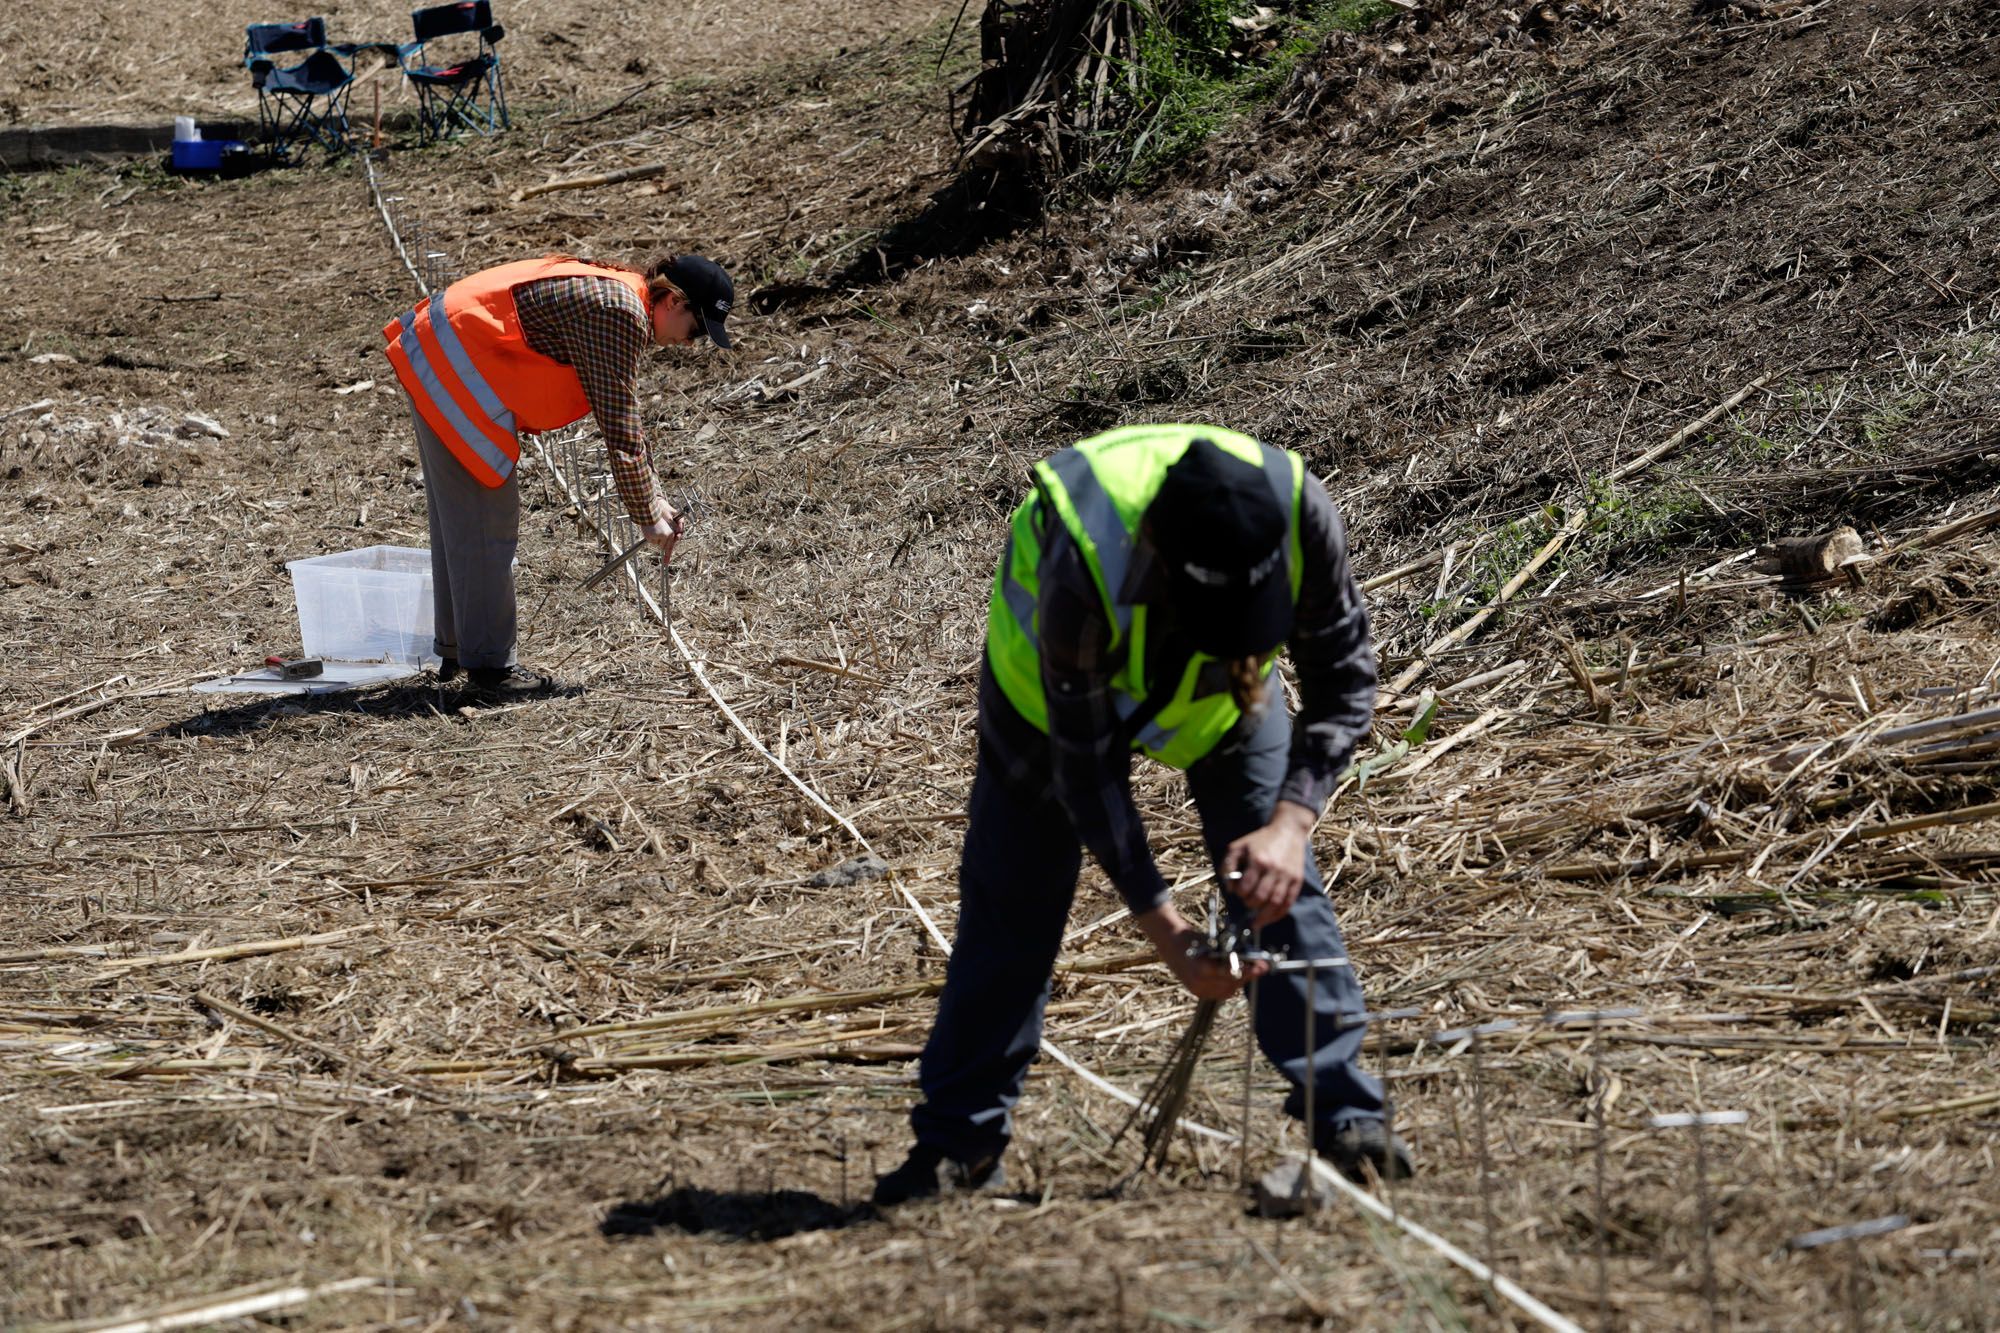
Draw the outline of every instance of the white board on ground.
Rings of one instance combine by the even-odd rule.
[[[285,695],[315,695],[335,693],[389,683],[417,676],[424,664],[415,662],[347,662],[325,661],[322,675],[298,679],[283,679],[276,667],[267,667],[248,672],[203,681],[190,687],[190,692],[211,693],[243,693]]]

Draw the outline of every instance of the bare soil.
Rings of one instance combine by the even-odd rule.
[[[1988,1328],[2000,1222],[1995,727],[1949,721],[1996,705],[1996,212],[2000,212],[2000,17],[1984,2],[1439,4],[1329,45],[1170,181],[1028,224],[951,184],[946,93],[969,69],[953,5],[754,3],[725,8],[521,6],[503,13],[515,132],[430,150],[395,139],[376,171],[399,219],[457,271],[556,249],[620,260],[699,248],[739,275],[740,350],[664,355],[650,386],[657,465],[670,488],[700,486],[712,510],[675,565],[673,623],[743,723],[890,862],[888,876],[821,875],[865,850],[740,735],[627,592],[574,587],[603,557],[540,462],[524,473],[523,659],[583,686],[567,697],[481,710],[430,684],[309,702],[205,702],[184,685],[296,643],[284,560],[381,542],[424,545],[422,484],[378,328],[417,297],[355,160],[215,182],[170,178],[152,163],[0,179],[0,1137],[0,1323],[95,1320],[256,1287],[372,1280],[274,1317],[296,1327],[1245,1327],[1273,1320],[1358,1328],[1522,1327],[1505,1300],[1344,1203],[1305,1223],[1246,1217],[1232,1148],[1184,1136],[1166,1173],[1127,1185],[1122,1105],[1044,1059],[1021,1106],[1008,1198],[952,1199],[879,1218],[859,1200],[899,1154],[941,957],[912,904],[949,926],[985,591],[1007,513],[1035,457],[1121,420],[1214,419],[1302,451],[1347,511],[1384,658],[1383,746],[1436,694],[1430,736],[1331,809],[1316,844],[1373,1006],[1421,1010],[1375,1033],[1421,1173],[1394,1201],[1586,1327],[1598,1327],[1600,1236],[1612,1324],[1633,1328]],[[0,20],[0,117],[40,125],[243,109],[239,13],[17,1]],[[1049,1035],[1084,1067],[1135,1090],[1163,1063],[1193,1006],[1151,965],[1093,869],[1080,889]],[[1876,557],[1850,580],[1788,596],[1746,558],[1763,541],[1851,523]],[[1164,863],[1198,906],[1205,867],[1183,790],[1155,771],[1140,783]],[[1192,1117],[1235,1128],[1245,1034],[1231,1005],[1196,1079]],[[1912,1225],[1861,1245],[1791,1250],[1803,1232],[1898,1213]],[[1256,1067],[1253,1166],[1298,1141]],[[524,184],[660,162],[656,178],[512,201]],[[329,10],[339,36],[396,35],[401,9]],[[1652,1115],[1742,1109],[1694,1147]],[[1511,1017],[1478,1061],[1439,1029]],[[1548,1011],[1637,1009],[1596,1036]],[[1459,643],[1446,636],[1506,587],[1508,603]],[[1594,1113],[1606,1122],[1601,1232]]]

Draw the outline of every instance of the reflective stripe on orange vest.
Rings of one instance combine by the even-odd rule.
[[[439,291],[422,309],[424,330],[439,347],[444,361],[471,395],[484,418],[476,420],[460,407],[440,378],[418,332],[418,310],[405,313],[398,322],[401,330],[391,347],[401,352],[403,364],[396,365],[400,377],[415,377],[428,404],[447,419],[451,430],[437,432],[449,444],[457,441],[474,452],[493,480],[468,463],[475,476],[490,486],[504,485],[518,459],[514,417],[478,370],[445,315],[444,294]],[[492,436],[492,432],[505,432],[505,445]]]
[[[553,429],[579,420],[590,408],[574,369],[528,348],[513,300],[514,290],[532,281],[577,276],[610,278],[624,283],[647,306],[646,280],[637,274],[555,257],[497,266],[460,280],[384,326],[389,360],[417,412],[476,480],[489,487],[501,487],[510,479],[519,457],[518,433]]]

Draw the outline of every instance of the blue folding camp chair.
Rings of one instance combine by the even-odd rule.
[[[412,12],[415,40],[397,48],[404,73],[417,92],[420,141],[426,143],[466,129],[484,135],[509,126],[497,46],[505,29],[493,21],[490,0],[461,0]]]
[[[292,161],[314,142],[337,156],[350,148],[345,104],[353,79],[352,65],[340,57],[350,49],[327,45],[324,19],[316,17],[293,23],[256,24],[246,27],[245,61],[258,93],[260,126],[270,154],[279,161]],[[281,68],[275,57],[298,52],[306,53],[301,61]]]

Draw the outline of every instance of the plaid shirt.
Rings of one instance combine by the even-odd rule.
[[[1124,658],[1111,650],[1112,625],[1090,569],[1062,523],[1051,523],[1038,574],[1043,678],[1049,713],[1049,736],[1043,737],[1008,705],[989,721],[987,738],[1009,779],[1048,782],[1079,836],[1136,915],[1165,902],[1168,886],[1156,866],[1130,787],[1131,753],[1111,683]],[[1319,812],[1371,724],[1378,670],[1366,607],[1347,558],[1344,522],[1321,483],[1308,477],[1301,507],[1302,580],[1287,649],[1296,670],[1301,706],[1293,725],[1288,772],[1277,797]],[[1164,581],[1148,547],[1142,545],[1120,593],[1121,601],[1150,604],[1147,678],[1179,676],[1193,650],[1165,613]],[[1226,692],[1228,684],[1220,663],[1200,683],[1200,693]]]
[[[644,301],[617,279],[584,276],[541,279],[515,288],[515,302],[528,348],[575,370],[607,447],[607,459],[619,495],[634,523],[644,524],[664,519],[664,508],[648,458],[637,385],[639,367],[652,340],[650,313]]]

